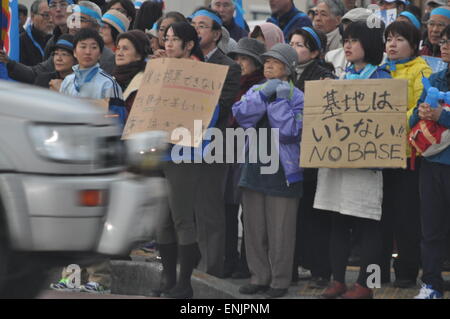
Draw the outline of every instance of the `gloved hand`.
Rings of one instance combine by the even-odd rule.
[[[288,99],[290,95],[291,89],[291,84],[290,86],[289,82],[283,81],[282,83],[277,86],[276,90],[277,98],[281,98]]]
[[[269,97],[275,93],[276,91],[277,86],[282,83],[282,81],[278,79],[271,79],[264,83],[262,88],[260,91],[265,97]]]

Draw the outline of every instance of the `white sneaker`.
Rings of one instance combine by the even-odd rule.
[[[433,289],[431,285],[422,284],[422,287],[418,295],[413,298],[416,299],[443,299],[443,294]]]
[[[108,289],[104,289],[106,288],[102,285],[98,283],[94,282],[88,282],[87,284],[83,285],[80,287],[80,291],[83,292],[98,294],[110,294],[112,290]]]
[[[57,283],[56,284],[52,283],[50,284],[50,288],[53,290],[63,292],[79,292],[80,290],[80,288],[72,287],[68,285],[67,280],[68,279],[64,278]]]

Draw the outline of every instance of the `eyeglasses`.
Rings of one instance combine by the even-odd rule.
[[[448,39],[442,39],[439,41],[439,45],[441,46],[448,45],[450,44],[450,40]]]
[[[49,4],[49,8],[52,9],[56,9],[58,7],[62,9],[64,9],[68,7],[68,3],[64,1],[62,2],[52,2]]]
[[[43,17],[45,19],[50,19],[50,14],[48,13],[39,13],[36,15],[39,15]]]
[[[197,29],[201,30],[212,29],[212,26],[207,26],[203,24],[195,25],[197,24],[192,23],[191,26],[195,28],[197,31]]]
[[[357,39],[344,39],[343,42],[344,45],[348,44],[353,45],[357,43],[358,42],[360,41]]]
[[[232,4],[228,2],[223,3],[219,2],[215,3],[213,3],[214,8],[215,7],[219,7],[228,8],[232,7]]]
[[[444,29],[447,25],[447,24],[441,22],[429,21],[425,24],[427,24],[428,28],[432,28],[436,27],[440,29]]]

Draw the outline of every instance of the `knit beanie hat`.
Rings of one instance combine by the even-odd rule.
[[[130,25],[130,21],[128,19],[124,14],[117,10],[113,9],[111,9],[104,14],[102,18],[102,22],[106,22],[107,23],[117,30],[119,34],[128,31],[129,25]]]

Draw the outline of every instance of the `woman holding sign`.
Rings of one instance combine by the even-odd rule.
[[[411,149],[408,145],[407,151],[408,161],[408,169],[387,169],[383,171],[384,186],[383,193],[383,216],[382,220],[383,242],[382,281],[389,282],[391,258],[394,238],[398,252],[398,257],[394,260],[395,278],[394,287],[403,288],[415,287],[420,265],[420,210],[419,187],[419,175],[418,170],[414,170],[413,161],[411,161]],[[429,77],[432,71],[423,58],[419,56],[420,31],[410,23],[402,21],[396,21],[388,26],[385,31],[387,60],[386,67],[391,72],[391,76],[395,79],[406,79],[408,83],[408,94],[407,117],[410,117],[423,91],[422,77]],[[420,167],[420,157],[415,160],[416,167]]]
[[[296,222],[298,205],[302,192],[302,173],[299,167],[300,143],[302,125],[303,101],[303,93],[295,87],[292,81],[295,77],[295,65],[298,61],[297,52],[287,44],[277,44],[261,56],[264,62],[264,75],[267,80],[264,84],[254,86],[237,102],[233,106],[233,113],[239,125],[245,129],[257,129],[260,137],[267,137],[257,143],[250,139],[239,185],[243,188],[242,199],[244,210],[244,231],[246,235],[246,249],[248,265],[252,276],[250,284],[242,286],[239,290],[242,294],[251,294],[265,293],[270,298],[277,298],[285,295],[291,282],[295,243]],[[268,167],[260,155],[253,162],[251,154],[257,149],[261,155],[270,152],[271,158],[280,163],[275,172],[265,172]],[[274,148],[280,148],[275,154]]]
[[[193,298],[193,290],[191,284],[191,278],[193,270],[197,265],[200,259],[200,252],[198,246],[194,210],[195,200],[199,179],[196,164],[183,162],[175,163],[170,157],[163,167],[163,172],[168,182],[169,188],[169,193],[168,197],[170,210],[169,214],[163,218],[157,230],[157,240],[163,268],[159,289],[153,291],[153,295],[179,299]],[[181,59],[193,59],[200,62],[204,60],[196,30],[189,24],[185,22],[177,22],[168,26],[164,34],[164,40],[167,57]],[[180,264],[180,270],[178,280],[176,276],[177,258]],[[191,156],[189,153],[182,156]]]
[[[333,281],[321,296],[328,299],[340,297],[347,299],[367,299],[373,297],[373,291],[367,286],[368,276],[372,271],[368,266],[379,263],[381,248],[381,232],[379,227],[381,216],[382,193],[383,181],[381,171],[376,170],[351,168],[319,168],[318,181],[315,200],[313,208],[336,212],[332,216],[332,230],[330,247]],[[382,62],[384,45],[382,28],[369,28],[365,21],[358,21],[350,24],[344,32],[344,49],[346,58],[351,64],[346,73],[344,78],[348,80],[390,78],[389,74],[378,66]],[[351,289],[347,289],[345,282],[345,276],[347,264],[351,248],[351,232],[361,233],[361,262],[359,276],[356,282]]]

